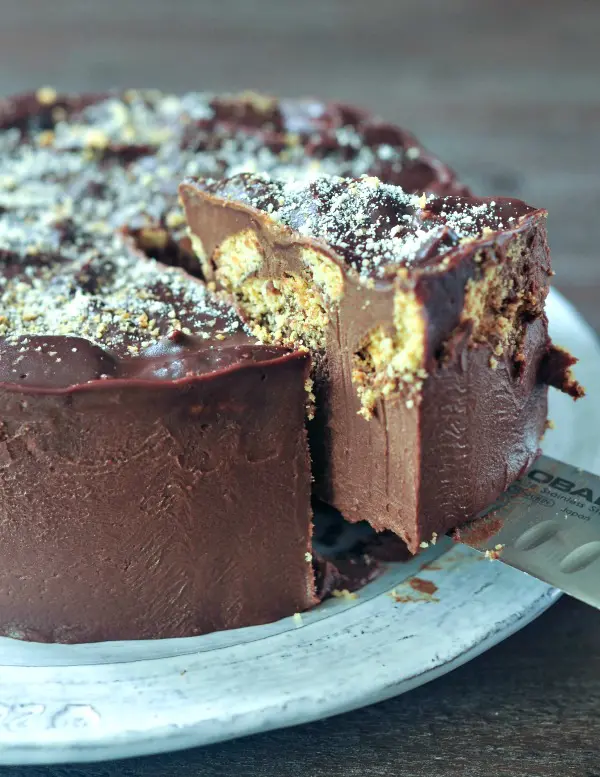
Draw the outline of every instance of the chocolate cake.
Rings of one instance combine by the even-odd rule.
[[[521,474],[535,459],[547,416],[547,384],[551,380],[578,396],[580,389],[568,375],[566,359],[550,344],[544,307],[551,272],[545,225],[546,213],[517,200],[413,194],[370,175],[357,179],[322,176],[310,182],[278,179],[264,174],[243,174],[216,181],[188,181],[180,187],[186,215],[206,279],[230,294],[260,340],[308,349],[313,353],[316,414],[309,427],[316,495],[339,510],[350,521],[366,520],[377,530],[392,530],[414,551],[487,506]]]
[[[481,328],[458,325],[456,336],[443,335],[461,306],[461,282],[475,282],[504,249],[480,237],[477,250],[450,246],[451,234],[438,235],[449,256],[461,256],[438,284],[435,266],[444,264],[431,245],[423,267],[423,298],[440,307],[435,354],[436,380],[414,371],[422,386],[407,394],[403,371],[381,380],[385,337],[373,325],[389,327],[391,289],[402,289],[402,272],[365,279],[337,244],[321,233],[301,236],[319,262],[310,268],[315,284],[299,319],[291,327],[287,295],[281,333],[243,304],[244,321],[232,305],[232,294],[240,305],[248,273],[219,273],[218,250],[204,264],[209,286],[195,257],[176,187],[184,178],[232,179],[243,202],[238,207],[193,187],[192,228],[206,243],[238,233],[230,218],[241,218],[248,240],[270,242],[284,227],[286,247],[299,224],[274,221],[268,203],[249,201],[244,192],[257,171],[278,178],[284,200],[292,181],[305,187],[323,175],[374,176],[417,194],[468,195],[451,171],[407,133],[352,107],[306,100],[276,100],[249,93],[233,97],[195,94],[178,97],[154,91],[101,95],[61,95],[48,88],[0,102],[0,633],[18,638],[65,642],[183,636],[269,621],[308,608],[317,602],[311,553],[310,473],[304,419],[316,412],[311,428],[317,492],[352,518],[369,518],[377,528],[390,525],[415,545],[438,524],[439,498],[425,493],[425,477],[438,484],[443,504],[454,505],[460,463],[481,481],[460,487],[460,509],[448,513],[444,526],[457,524],[475,504],[493,497],[534,454],[545,416],[545,382],[564,383],[568,356],[551,358],[542,309],[548,267],[540,214],[518,205],[514,240],[526,240],[518,270],[535,280],[536,305],[523,311],[521,335],[498,355],[485,334],[492,324],[483,310]],[[357,360],[341,383],[335,373],[330,326],[346,303],[330,297],[340,280],[344,299],[357,301],[356,330],[344,335]],[[260,286],[277,289],[279,272],[298,261],[287,249],[251,272]],[[494,392],[501,409],[512,396],[515,405],[503,426],[499,409],[486,425],[477,397]],[[422,413],[446,391],[472,409],[456,414],[446,401],[439,415]],[[478,470],[461,446],[469,422],[481,456]],[[315,580],[324,590],[345,573],[321,566]],[[353,452],[345,475],[340,466],[348,445],[361,445],[362,466]],[[218,205],[219,218],[199,224],[197,208]],[[411,515],[420,524],[414,536],[406,530]],[[298,333],[320,331],[318,344]],[[363,304],[381,312],[371,318],[359,307]],[[362,492],[371,466],[374,486]],[[317,357],[311,374],[309,350]]]

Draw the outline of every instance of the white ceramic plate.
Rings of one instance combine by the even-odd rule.
[[[103,643],[71,646],[24,643],[0,637],[0,764],[23,764],[97,760],[154,753],[199,745],[330,716],[402,693],[452,670],[522,628],[554,602],[559,592],[498,562],[487,561],[474,552],[444,540],[413,562],[393,565],[354,600],[332,599],[304,616],[300,625],[290,618],[271,625],[178,640]],[[546,438],[545,452],[593,471],[600,470],[596,433],[600,426],[600,348],[593,333],[561,295],[553,292],[548,303],[553,338],[582,358],[576,374],[588,389],[588,399],[576,404],[552,391],[550,416],[557,426]],[[417,574],[438,586],[433,598],[414,590],[407,579]],[[388,593],[394,588],[402,601],[398,602]]]

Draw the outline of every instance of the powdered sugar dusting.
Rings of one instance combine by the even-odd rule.
[[[241,323],[233,311],[213,297],[199,281],[193,280],[177,269],[165,267],[152,260],[136,260],[132,255],[122,255],[82,265],[68,260],[45,262],[43,257],[20,268],[18,274],[0,279],[0,303],[3,314],[0,318],[0,332],[10,342],[27,336],[52,335],[83,337],[120,355],[137,355],[158,340],[177,330],[212,340],[217,336],[244,332]],[[10,257],[4,256],[5,262],[10,262]]]
[[[354,177],[384,169],[391,178],[399,176],[406,161],[415,159],[421,151],[415,146],[406,151],[402,132],[369,139],[359,120],[349,119],[321,104],[309,101],[274,101],[254,94],[230,98],[195,92],[179,97],[154,91],[129,91],[94,101],[63,99],[47,88],[31,99],[31,116],[0,132],[0,259],[2,263],[0,335],[11,338],[40,334],[82,336],[121,353],[125,348],[138,353],[177,324],[201,334],[228,333],[241,327],[234,315],[210,297],[201,284],[176,271],[140,257],[126,235],[150,229],[158,230],[157,239],[183,245],[186,224],[177,197],[177,186],[184,177],[224,178],[238,172],[266,172],[287,181],[284,202],[290,197],[290,208],[276,207],[276,217],[293,222],[295,205],[308,219],[298,227],[350,245],[350,232],[364,230],[361,259],[367,265],[399,254],[400,236],[379,234],[380,223],[368,211],[367,182],[358,182],[355,196],[337,191],[332,212],[302,212],[303,192],[314,185],[324,204],[333,190],[320,179],[323,174],[340,174]],[[391,193],[412,223],[414,204],[410,197]],[[411,227],[412,240],[421,240],[419,229]],[[408,262],[408,240],[403,243]]]

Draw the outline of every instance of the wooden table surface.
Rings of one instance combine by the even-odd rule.
[[[196,0],[0,0],[0,95],[48,83],[63,89],[100,89],[112,86],[154,86],[179,91],[189,89],[234,90],[251,87],[288,95],[310,94],[359,102],[412,129],[481,193],[517,195],[547,209],[557,284],[600,332],[600,1],[594,0],[221,0],[212,3]],[[331,720],[186,753],[101,765],[0,770],[9,777],[99,777],[179,775],[277,777],[389,777],[483,777],[598,777],[600,773],[600,613],[567,598],[514,637],[446,677],[389,702]]]

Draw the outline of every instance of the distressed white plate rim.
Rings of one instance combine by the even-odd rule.
[[[470,550],[444,540],[413,562],[390,566],[386,574],[365,588],[355,600],[331,600],[303,616],[301,627],[291,617],[271,625],[186,639],[68,646],[24,643],[0,637],[0,763],[7,765],[91,761],[162,752],[205,744],[330,716],[399,694],[440,676],[490,648],[534,619],[557,599],[559,592],[498,562],[488,562]],[[557,425],[545,438],[545,452],[600,473],[596,432],[600,425],[600,347],[594,334],[569,303],[553,291],[548,307],[554,341],[573,350],[582,359],[576,374],[588,389],[588,399],[576,404],[552,391],[550,415]],[[388,592],[395,587],[404,598],[420,598],[406,580],[417,573],[436,584],[435,601],[395,601]]]

